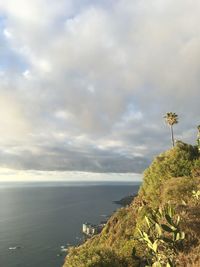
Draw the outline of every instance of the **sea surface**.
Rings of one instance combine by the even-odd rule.
[[[112,202],[118,200],[125,196],[137,193],[139,187],[139,183],[132,183],[126,184],[120,183],[116,184],[110,183],[105,184],[97,183],[51,183],[0,183],[0,267],[61,267],[64,261],[65,253],[59,257],[60,250],[60,246],[69,244],[74,245],[80,243],[83,237],[81,233],[82,223],[87,222],[97,224],[104,220],[106,215],[110,215],[120,206]],[[14,247],[19,246],[22,248],[15,250],[9,250],[9,247]]]

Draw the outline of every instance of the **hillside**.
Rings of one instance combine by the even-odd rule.
[[[176,146],[156,157],[150,166],[144,173],[144,181],[139,191],[138,195],[129,206],[120,209],[112,215],[101,234],[95,236],[80,246],[71,248],[65,262],[64,267],[126,267],[149,266],[160,267],[167,266],[196,267],[200,266],[200,204],[199,206],[200,197],[200,158],[197,148],[181,142],[177,142]]]

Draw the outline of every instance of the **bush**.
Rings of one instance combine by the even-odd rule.
[[[139,193],[146,201],[151,203],[154,207],[159,205],[160,198],[162,187],[163,182],[172,178],[173,177],[180,177],[187,176],[192,177],[192,171],[194,168],[195,162],[199,162],[198,157],[198,153],[197,148],[179,141],[174,148],[170,150],[163,153],[157,157],[155,159],[151,165],[144,173],[144,181]]]
[[[192,170],[192,176],[195,177],[200,177],[200,158],[199,158],[195,160],[194,163]]]
[[[99,247],[87,247],[89,248],[83,250],[77,249],[71,249],[69,253],[70,253],[70,257],[68,257],[67,265],[65,266],[70,267],[109,267],[113,266],[118,267],[127,267],[127,263],[123,260],[119,258],[116,254],[111,248]]]
[[[182,203],[187,202],[191,200],[191,193],[192,191],[197,189],[197,179],[196,179],[189,177],[180,177],[176,178],[172,178],[164,182],[163,183],[161,187],[160,203],[163,204],[169,201],[172,203],[176,204],[177,203]]]
[[[138,229],[139,236],[138,239],[141,242],[145,244],[145,254],[141,262],[146,262],[147,266],[158,267],[166,266],[169,267],[175,267],[175,258],[179,251],[182,246],[182,242],[185,238],[185,232],[181,231],[180,224],[180,216],[176,214],[175,209],[170,205],[166,205],[161,209],[153,210],[149,216],[145,216],[146,224],[146,230]],[[133,257],[139,258],[136,255],[136,247],[133,250]]]

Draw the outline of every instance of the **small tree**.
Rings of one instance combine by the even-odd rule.
[[[178,116],[177,114],[172,112],[168,112],[164,117],[166,121],[170,127],[171,131],[171,134],[172,144],[174,148],[174,136],[173,129],[173,125],[178,123]]]

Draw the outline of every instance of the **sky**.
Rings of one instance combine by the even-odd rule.
[[[176,112],[179,116],[179,122],[174,128],[176,139],[195,144],[197,132],[195,127],[199,124],[200,74],[200,2],[196,0],[154,0],[150,1],[138,0],[0,0],[0,180],[34,179],[34,177],[50,177],[66,179],[68,175],[80,177],[80,173],[95,180],[98,172],[106,177],[105,173],[120,173],[121,177],[130,178],[130,174],[141,173],[158,153],[170,148],[170,131],[163,118],[166,112]]]

